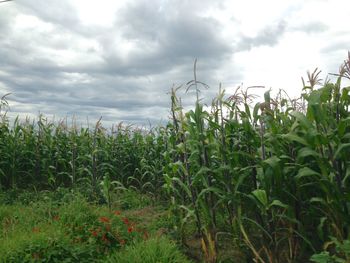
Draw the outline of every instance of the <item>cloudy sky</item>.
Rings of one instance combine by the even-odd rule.
[[[11,2],[0,3],[0,96],[10,92],[11,115],[35,116],[40,112],[48,116],[58,118],[76,116],[80,119],[88,118],[95,120],[102,116],[105,123],[116,123],[122,121],[129,123],[144,124],[149,122],[156,124],[168,119],[170,101],[168,92],[173,85],[179,85],[192,79],[194,58],[198,58],[197,73],[198,79],[210,85],[210,89],[201,94],[208,100],[216,95],[220,81],[229,94],[238,86],[262,85],[273,90],[286,89],[292,97],[299,95],[302,87],[301,78],[307,71],[319,66],[324,79],[329,72],[336,74],[350,47],[350,28],[347,20],[350,8],[350,0],[296,0],[292,1],[272,0],[217,1],[211,0],[129,0],[122,1],[102,0],[97,1],[75,0],[15,0]],[[179,92],[182,97],[188,96],[183,92]],[[185,100],[186,105],[192,102]]]

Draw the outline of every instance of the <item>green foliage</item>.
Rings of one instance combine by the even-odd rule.
[[[320,263],[346,263],[350,261],[350,240],[345,240],[341,242],[336,239],[336,238],[332,237],[330,242],[326,242],[326,248],[333,251],[330,253],[331,252],[325,250],[320,253],[316,254],[315,254],[309,259],[313,262]]]
[[[240,87],[227,97],[221,88],[209,107],[203,104],[199,97],[200,89],[209,87],[198,80],[194,65],[194,78],[184,86],[186,92],[195,89],[196,99],[193,109],[185,112],[178,97],[181,87],[171,89],[171,118],[166,126],[148,130],[142,130],[120,125],[107,132],[99,120],[93,128],[78,128],[74,121],[70,128],[65,121],[55,125],[40,115],[36,122],[20,122],[17,117],[11,126],[6,116],[7,102],[4,96],[0,104],[0,185],[4,192],[0,195],[4,203],[14,203],[14,198],[23,203],[30,204],[30,200],[41,200],[42,190],[48,191],[44,197],[48,199],[48,210],[38,209],[40,215],[54,214],[58,205],[63,204],[77,193],[81,193],[89,202],[108,205],[109,214],[115,204],[125,209],[138,207],[154,202],[166,202],[172,215],[173,228],[186,246],[191,236],[196,237],[205,260],[209,262],[217,262],[219,245],[217,236],[222,233],[231,237],[236,247],[240,247],[247,258],[259,263],[305,262],[314,254],[313,259],[324,260],[336,257],[344,258],[344,252],[322,251],[322,247],[333,236],[335,246],[341,248],[337,243],[347,239],[350,232],[350,163],[349,159],[350,137],[350,87],[342,87],[342,79],[350,76],[350,56],[345,62],[335,83],[328,82],[321,86],[318,69],[309,74],[300,98],[291,100],[282,89],[274,98],[268,90],[260,103],[252,105],[255,95]],[[72,202],[62,218],[70,227],[70,234],[79,234],[86,243],[89,228],[104,227],[96,223],[97,215],[90,211],[86,202]],[[33,189],[34,194],[17,196],[21,189]],[[80,232],[73,225],[84,225]],[[70,216],[76,210],[76,216]]]
[[[133,246],[130,246],[120,253],[117,253],[109,257],[105,262],[110,262],[127,263],[131,262],[138,263],[184,263],[191,262],[184,256],[183,256],[177,247],[173,242],[168,239],[163,237],[164,238],[155,238],[145,241],[137,243]]]
[[[119,207],[123,210],[135,209],[144,207],[151,204],[152,200],[149,196],[145,194],[141,194],[132,189],[125,189],[117,192],[112,195],[114,197],[112,197],[114,201],[114,206]]]
[[[18,262],[55,262],[96,262],[96,255],[93,255],[94,253],[93,247],[77,245],[76,244],[72,245],[68,240],[66,240],[62,237],[50,238],[48,237],[50,233],[46,233],[39,236],[37,235],[28,237],[24,240],[15,240],[20,242],[16,246],[11,248],[11,250],[1,254],[2,258],[2,262],[9,262],[13,263]]]

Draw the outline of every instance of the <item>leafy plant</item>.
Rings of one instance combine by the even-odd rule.
[[[330,241],[325,244],[324,248],[325,250],[320,253],[316,254],[315,254],[309,259],[313,262],[320,263],[344,263],[349,262],[350,258],[350,240],[345,240],[341,242],[336,239],[337,238],[332,237]],[[326,250],[331,250],[332,252],[331,253]]]

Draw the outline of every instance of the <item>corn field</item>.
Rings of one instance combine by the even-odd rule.
[[[133,188],[169,205],[175,229],[183,245],[193,235],[200,240],[204,257],[207,262],[216,262],[221,240],[225,240],[244,253],[251,262],[308,262],[313,254],[314,262],[349,262],[350,256],[349,248],[339,251],[337,244],[342,244],[349,238],[350,224],[350,87],[343,87],[342,81],[350,78],[350,53],[334,83],[328,82],[321,85],[318,69],[308,75],[301,97],[293,100],[282,90],[274,97],[266,91],[262,102],[257,103],[252,89],[238,88],[235,93],[226,95],[222,88],[209,107],[205,107],[199,97],[199,91],[207,85],[197,80],[195,69],[194,79],[184,87],[172,88],[170,108],[171,116],[167,125],[149,130],[136,129],[119,125],[108,131],[98,121],[94,127],[83,128],[71,122],[52,123],[42,116],[36,121],[9,121],[6,114],[7,106],[6,96],[1,100],[0,149],[0,186],[3,191],[16,189],[39,190],[54,190],[59,187],[88,189],[94,197],[101,196],[101,181],[105,186]],[[180,89],[195,90],[197,98],[193,109],[185,112],[178,96]],[[344,261],[319,261],[327,256]]]

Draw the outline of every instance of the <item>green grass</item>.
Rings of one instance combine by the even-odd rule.
[[[142,263],[146,262],[153,263],[187,263],[192,262],[184,256],[179,250],[175,243],[164,237],[159,238],[152,238],[138,243],[133,246],[129,246],[124,250],[108,257],[106,262],[115,263],[131,263],[129,262],[138,263]]]

